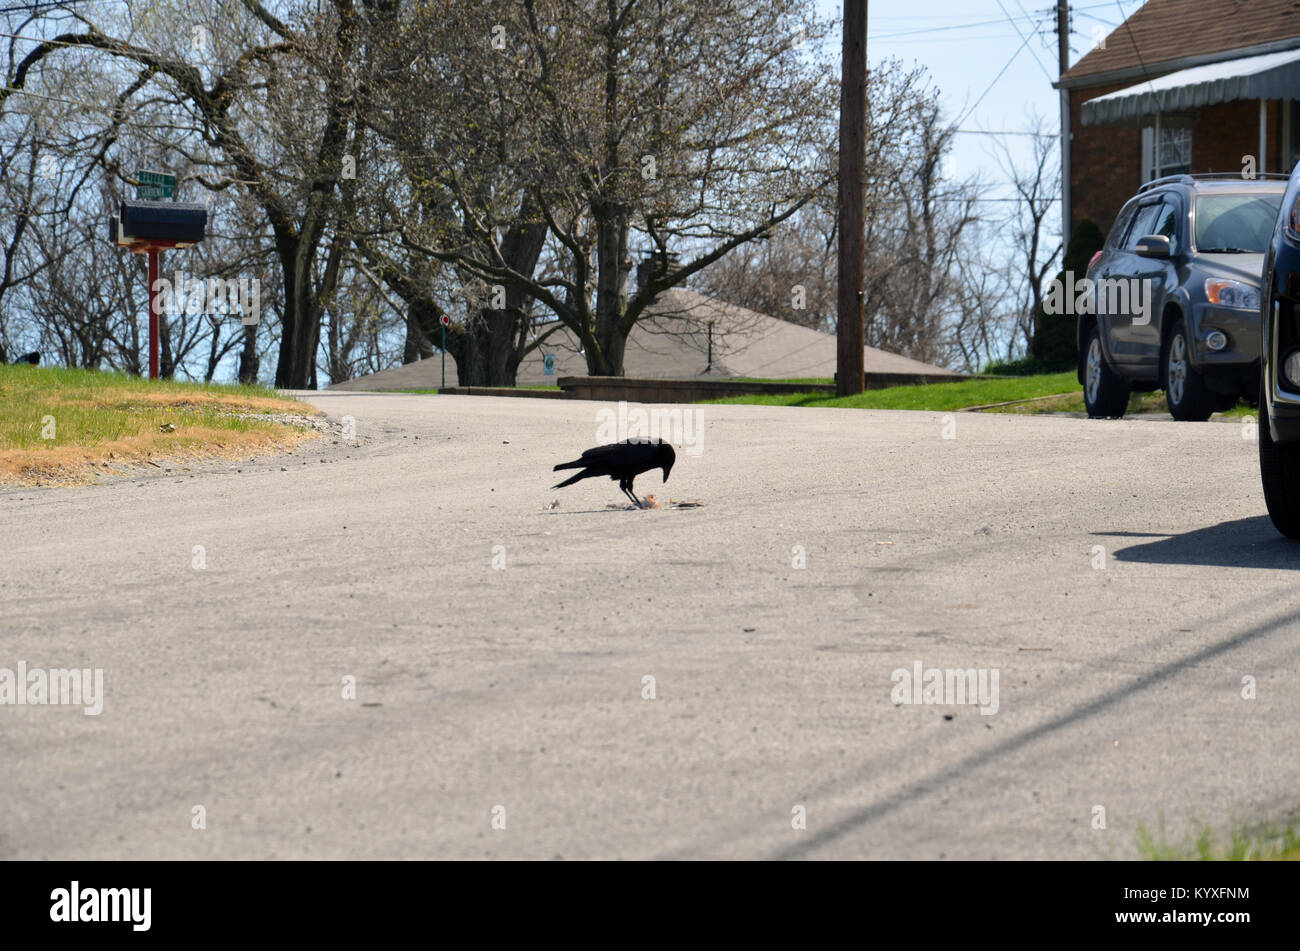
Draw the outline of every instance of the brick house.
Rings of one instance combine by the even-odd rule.
[[[1064,206],[1071,233],[1080,221],[1090,218],[1106,233],[1123,203],[1146,181],[1174,173],[1243,172],[1251,160],[1258,172],[1290,172],[1300,153],[1300,0],[1150,0],[1054,83],[1062,93],[1062,113],[1068,108],[1068,147],[1063,154]]]

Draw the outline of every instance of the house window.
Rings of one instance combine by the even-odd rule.
[[[1143,182],[1148,182],[1165,176],[1188,173],[1191,167],[1192,133],[1188,128],[1160,127],[1160,149],[1156,150],[1156,127],[1147,127],[1142,130],[1142,158]]]

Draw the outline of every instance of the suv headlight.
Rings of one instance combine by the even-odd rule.
[[[1295,201],[1286,217],[1286,229],[1288,237],[1295,242],[1300,243],[1300,193],[1298,193]]]
[[[1282,362],[1282,376],[1292,390],[1300,391],[1300,349],[1294,349],[1285,356]]]
[[[1247,310],[1257,310],[1260,306],[1260,294],[1258,288],[1240,282],[1223,279],[1206,279],[1204,285],[1205,293],[1210,303],[1222,307]]]

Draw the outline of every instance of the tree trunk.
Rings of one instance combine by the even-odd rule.
[[[260,365],[260,359],[256,344],[257,325],[244,326],[244,343],[239,357],[238,376],[239,382],[243,384],[257,384]]]
[[[495,386],[517,386],[517,371],[527,346],[527,306],[529,299],[522,288],[512,285],[506,289],[506,306],[500,326],[503,354],[499,363],[494,364]],[[522,222],[511,227],[504,243],[504,256],[506,264],[518,273],[533,277],[547,234],[546,226],[536,218],[536,209],[526,198],[520,212]]]
[[[627,285],[632,266],[628,251],[628,216],[625,209],[616,205],[607,205],[596,212],[600,219],[597,228],[597,283],[594,327],[598,350],[586,352],[589,374],[600,376],[622,376],[626,333],[622,326],[627,307]]]
[[[404,365],[432,357],[435,352],[435,341],[441,341],[441,332],[439,328],[439,315],[422,300],[408,302],[403,360]]]
[[[485,363],[487,386],[515,386],[518,360],[511,361],[515,350],[515,327],[519,314],[508,309],[498,310],[485,309],[481,313],[480,325],[486,330]]]
[[[284,301],[281,337],[275,384],[280,389],[314,389],[315,349],[319,340],[319,316],[311,284],[312,263],[314,258],[314,248],[306,247],[302,241],[282,238],[277,244],[284,280]]]
[[[458,386],[487,386],[490,378],[488,357],[489,351],[481,311],[472,316],[459,342],[460,346],[453,350],[450,339],[448,343],[448,352],[453,355],[456,365]]]

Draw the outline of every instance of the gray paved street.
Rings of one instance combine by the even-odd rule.
[[[354,416],[360,440],[267,461],[84,488],[0,492],[0,668],[103,668],[104,712],[54,706],[0,706],[0,856],[8,858],[281,857],[646,857],[1119,858],[1135,856],[1138,823],[1180,834],[1196,819],[1220,828],[1289,815],[1300,803],[1295,723],[1300,722],[1300,547],[1283,542],[1265,517],[1254,447],[1237,425],[753,407],[701,407],[702,454],[680,454],[667,487],[654,472],[638,479],[637,493],[703,503],[693,509],[617,510],[618,486],[602,478],[557,491],[552,466],[597,443],[597,404],[551,400],[324,393],[310,399],[332,417]],[[892,672],[921,666],[998,671],[997,713],[983,716],[974,704],[894,704]],[[1244,676],[1256,678],[1256,699],[1242,699]],[[196,805],[205,808],[206,829],[191,828]],[[1104,807],[1107,829],[1093,829],[1094,807]]]

